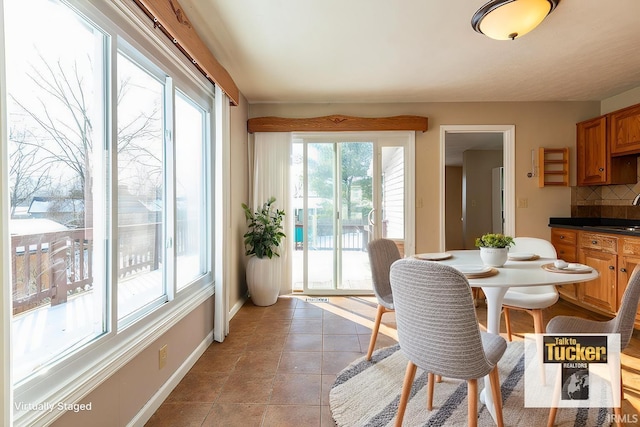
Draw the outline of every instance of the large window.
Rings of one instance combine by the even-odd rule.
[[[117,259],[118,273],[118,318],[122,319],[166,295],[163,270],[164,229],[163,210],[165,189],[164,122],[165,80],[162,76],[155,76],[120,52],[117,56],[118,94],[117,108],[118,140],[117,155],[118,255]]]
[[[9,167],[10,212],[0,212],[10,217],[11,258],[0,260],[1,268],[11,268],[13,296],[12,364],[16,401],[37,402],[52,398],[63,386],[68,395],[75,386],[89,389],[78,372],[91,372],[93,382],[99,370],[126,354],[141,350],[135,344],[157,332],[160,323],[169,318],[174,322],[213,293],[211,205],[213,184],[211,151],[213,88],[161,42],[139,34],[112,4],[83,2],[54,0],[1,0],[4,6],[9,142],[9,158],[2,161]],[[18,406],[13,408],[19,424],[40,424],[45,416]]]
[[[52,363],[64,353],[106,332],[106,291],[104,253],[105,227],[105,163],[100,155],[106,142],[104,124],[106,75],[103,61],[106,44],[106,36],[94,26],[59,3],[43,0],[29,2],[5,0],[6,59],[8,98],[11,257],[13,300],[13,377],[19,383]]]
[[[192,100],[178,90],[176,98],[175,107],[176,124],[175,128],[176,150],[176,224],[177,284],[179,290],[206,274],[207,265],[205,255],[206,242],[205,238],[207,234],[205,205],[206,197],[205,175],[206,167],[204,160],[206,156],[205,134],[206,112]]]

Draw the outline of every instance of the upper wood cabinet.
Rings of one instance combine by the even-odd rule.
[[[613,112],[608,114],[609,120],[609,139],[611,146],[611,155],[635,154],[640,153],[640,104]]]
[[[610,167],[610,163],[607,142],[607,137],[606,116],[602,116],[582,122],[577,124],[577,141],[576,145],[577,155],[577,179],[578,185],[591,185],[606,184],[608,178]]]
[[[610,152],[609,131],[610,119],[608,115],[577,123],[577,140],[576,144],[577,158],[577,185],[582,186],[619,184],[629,184],[637,182],[637,155],[629,155],[612,157]]]

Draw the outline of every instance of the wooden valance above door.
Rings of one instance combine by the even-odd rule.
[[[261,117],[248,119],[247,128],[249,133],[260,132],[298,132],[309,131],[326,132],[349,131],[392,131],[409,130],[426,132],[428,128],[428,118],[419,116],[407,115],[388,117],[369,118],[340,115],[332,115],[323,117],[305,118]]]

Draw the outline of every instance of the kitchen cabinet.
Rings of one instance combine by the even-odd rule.
[[[620,306],[622,298],[630,277],[634,269],[640,262],[640,238],[634,237],[624,237],[619,239],[617,285],[617,304],[619,308]],[[640,325],[640,313],[636,313],[636,325]]]
[[[579,262],[589,266],[599,271],[600,277],[592,281],[577,285],[577,299],[583,303],[601,310],[608,314],[615,314],[617,310],[617,277],[616,273],[617,265],[617,255],[592,249],[581,249],[579,252]]]
[[[578,300],[585,304],[595,307],[607,313],[612,314],[616,313],[617,309],[617,278],[616,274],[617,266],[617,260],[618,238],[611,235],[601,233],[579,232],[578,255],[578,261],[599,271],[600,277],[597,279],[586,283],[582,286],[577,286],[577,296]]]
[[[551,231],[551,241],[556,249],[559,258],[569,262],[579,262],[598,270],[600,277],[590,282],[559,286],[558,290],[563,298],[590,310],[613,316],[617,313],[630,276],[636,265],[640,264],[640,237],[553,227]],[[636,314],[635,326],[640,329],[640,314]]]
[[[609,122],[609,140],[611,147],[611,153],[613,156],[625,154],[636,154],[640,153],[640,104],[632,106],[608,114]]]
[[[556,228],[552,228],[551,233],[551,242],[556,249],[557,257],[568,262],[577,262],[577,251],[576,247],[577,243],[577,231],[568,229]],[[565,284],[567,285],[558,286],[557,289],[562,296],[573,301],[577,300],[576,284]]]
[[[637,156],[629,156],[611,157],[608,133],[608,115],[595,118],[577,124],[577,139],[576,143],[577,159],[577,185],[582,186],[637,183]]]
[[[577,179],[578,185],[595,185],[607,183],[608,172],[610,168],[609,155],[607,148],[607,137],[606,116],[591,119],[577,124],[577,140],[576,144],[577,156]]]

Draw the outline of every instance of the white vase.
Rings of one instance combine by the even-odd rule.
[[[246,278],[250,296],[254,304],[258,306],[269,306],[275,304],[278,298],[280,289],[280,276],[277,270],[279,266],[275,259],[261,258],[254,256],[249,259],[246,270]]]
[[[509,248],[498,248],[480,247],[480,256],[482,260],[484,265],[495,267],[502,267],[506,262],[508,258],[508,254]]]

